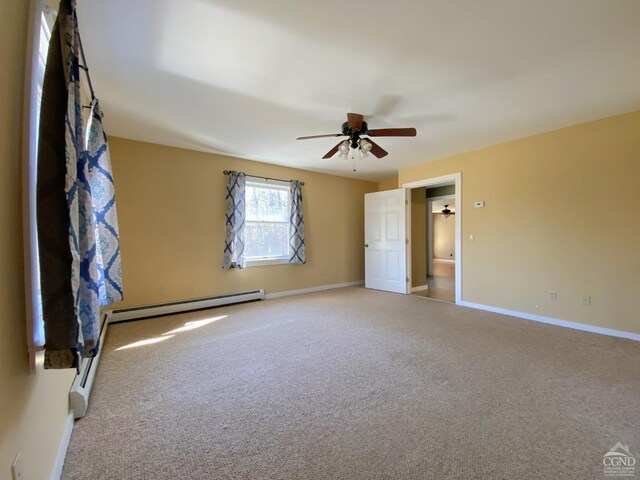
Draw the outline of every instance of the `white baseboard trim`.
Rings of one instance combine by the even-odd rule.
[[[481,310],[502,314],[534,321],[583,331],[605,335],[633,340],[640,341],[640,334],[601,327],[558,319],[550,317],[522,312],[465,301],[460,301],[458,305]]]
[[[341,288],[352,286],[363,285],[365,281],[359,280],[361,281],[355,281],[336,284],[323,285],[319,286],[302,289],[293,290],[278,292],[271,293],[267,293],[265,296],[266,299],[270,299],[282,297],[302,294],[309,293],[326,290]]]
[[[50,480],[60,480],[64,464],[72,433],[74,425],[74,418],[73,413],[70,412],[67,417],[64,430],[55,459],[54,465],[50,476]]]
[[[411,293],[417,292],[419,291],[428,290],[428,285],[421,285],[423,286],[411,287]]]

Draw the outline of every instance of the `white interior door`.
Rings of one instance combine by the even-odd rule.
[[[365,287],[392,292],[403,293],[408,293],[407,264],[407,237],[406,228],[408,189],[399,189],[367,194],[365,196]]]

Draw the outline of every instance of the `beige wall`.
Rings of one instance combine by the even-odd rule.
[[[455,260],[455,216],[453,215],[445,219],[442,214],[432,214],[433,224],[433,257],[436,259]]]
[[[397,189],[398,187],[398,179],[397,175],[385,179],[378,182],[378,191],[384,191],[388,190]]]
[[[462,236],[463,240],[462,289],[463,300],[566,320],[632,332],[640,333],[640,270],[640,157],[640,111],[571,127],[489,147],[399,171],[399,184],[457,172],[462,172]],[[583,295],[592,295],[592,305],[588,307],[581,304]],[[558,291],[558,301],[548,300],[548,290]],[[485,208],[474,209],[473,202],[485,200]]]
[[[111,137],[110,144],[115,179],[121,240],[125,301],[118,306],[137,305],[263,288],[269,293],[361,280],[364,276],[363,244],[364,240],[364,194],[377,191],[377,184],[250,161]],[[221,269],[225,226],[225,195],[226,177],[221,172],[225,169],[242,171],[249,174],[285,179],[297,178],[307,183],[303,186],[307,265],[279,265],[247,268],[243,270],[225,270]]]
[[[2,4],[2,27],[0,31],[0,82],[0,194],[0,425],[0,479],[10,478],[10,465],[16,453],[20,452],[25,480],[40,480],[49,478],[68,416],[68,393],[73,377],[72,371],[44,372],[40,367],[34,375],[29,373],[27,357],[24,301],[21,220],[21,173],[20,169],[22,106],[29,1],[10,1]]]
[[[435,259],[433,262],[433,276],[438,276],[455,277],[455,264],[444,260]]]
[[[427,216],[426,187],[411,189],[411,269],[412,287],[422,286],[426,285],[427,273]]]

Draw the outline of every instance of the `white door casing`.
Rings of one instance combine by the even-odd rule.
[[[404,294],[408,293],[407,266],[407,249],[408,243],[406,230],[408,195],[409,190],[404,188],[394,190],[365,194],[365,287],[375,289]]]
[[[462,282],[462,264],[463,260],[462,243],[462,218],[463,210],[462,187],[462,174],[458,172],[450,174],[401,184],[403,188],[410,189],[422,187],[433,187],[447,185],[455,183],[455,202],[456,206],[455,225],[455,292],[456,304],[462,304],[463,285]],[[411,268],[407,269],[409,278],[411,275]],[[410,265],[410,255],[407,259]],[[410,230],[408,234],[410,239],[411,234]]]

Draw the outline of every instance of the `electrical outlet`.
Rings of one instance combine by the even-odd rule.
[[[589,295],[585,295],[582,300],[582,305],[586,306],[590,306],[591,304],[591,296]]]
[[[12,463],[11,468],[12,480],[25,480],[25,477],[23,476],[22,465],[20,459],[20,453],[17,453]]]
[[[557,301],[557,291],[549,291],[549,299],[553,301]]]

